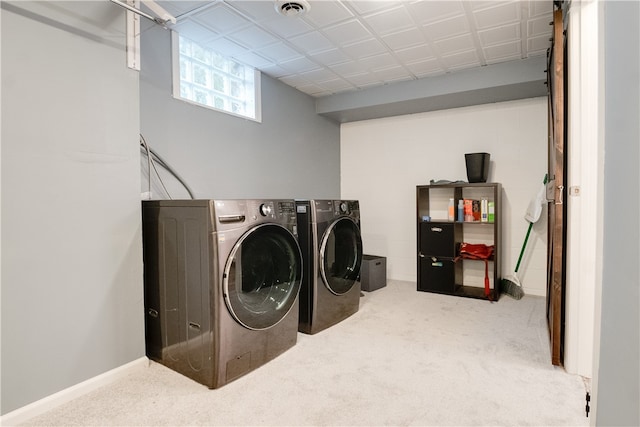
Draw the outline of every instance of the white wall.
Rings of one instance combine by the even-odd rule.
[[[503,183],[503,276],[511,273],[515,267],[528,224],[524,217],[529,201],[534,197],[541,185],[547,168],[547,98],[534,98],[525,100],[493,104],[343,124],[341,128],[341,197],[360,200],[364,252],[387,257],[387,274],[389,279],[416,281],[416,221],[415,186],[429,184],[430,179],[467,180],[464,154],[471,152],[487,152],[491,154],[491,164],[488,181]],[[539,221],[534,225],[518,275],[528,295],[546,295],[546,207]]]

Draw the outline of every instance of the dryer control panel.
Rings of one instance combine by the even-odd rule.
[[[290,229],[295,228],[296,222],[296,216],[295,201],[287,199],[277,200],[263,200],[259,199],[247,200],[218,200],[212,201],[214,214],[213,216],[217,222],[215,229],[219,231],[249,224],[256,224],[266,222],[273,222],[284,226]]]
[[[337,216],[341,215],[354,216],[359,217],[359,201],[355,200],[334,200],[334,214]]]

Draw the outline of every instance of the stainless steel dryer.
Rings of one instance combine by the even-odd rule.
[[[359,202],[355,200],[297,200],[296,205],[299,230],[299,241],[304,261],[303,280],[300,292],[299,331],[309,334],[314,334],[336,324],[357,312],[359,308],[361,286],[359,277],[363,256],[360,222]]]
[[[167,200],[143,202],[144,288],[146,351],[148,357],[211,388],[217,388],[257,368],[296,344],[298,329],[298,295],[302,278],[302,256],[297,240],[296,212],[294,200]]]

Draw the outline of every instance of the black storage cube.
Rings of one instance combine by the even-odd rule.
[[[386,286],[386,258],[378,256],[364,254],[363,257],[361,269],[361,289],[364,291],[372,291]]]
[[[460,284],[462,280],[462,263],[450,260],[433,257],[425,257],[420,259],[421,279],[418,290],[427,291],[449,293],[454,293],[456,288],[456,284]]]
[[[490,160],[490,153],[465,153],[465,159],[468,181],[470,183],[483,183],[487,182]]]
[[[449,258],[453,258],[457,256],[457,249],[462,240],[461,235],[461,230],[462,224],[433,222],[423,222],[419,224],[421,228],[420,237],[420,251],[423,255]]]

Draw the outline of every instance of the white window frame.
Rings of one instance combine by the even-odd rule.
[[[262,123],[261,104],[261,79],[260,71],[249,66],[244,66],[254,70],[254,103],[255,117],[248,116],[202,103],[182,96],[181,93],[180,56],[179,41],[180,35],[175,31],[171,31],[172,39],[172,94],[174,98],[188,103],[241,118]],[[223,96],[228,98],[228,95]],[[233,61],[238,62],[234,59]]]

